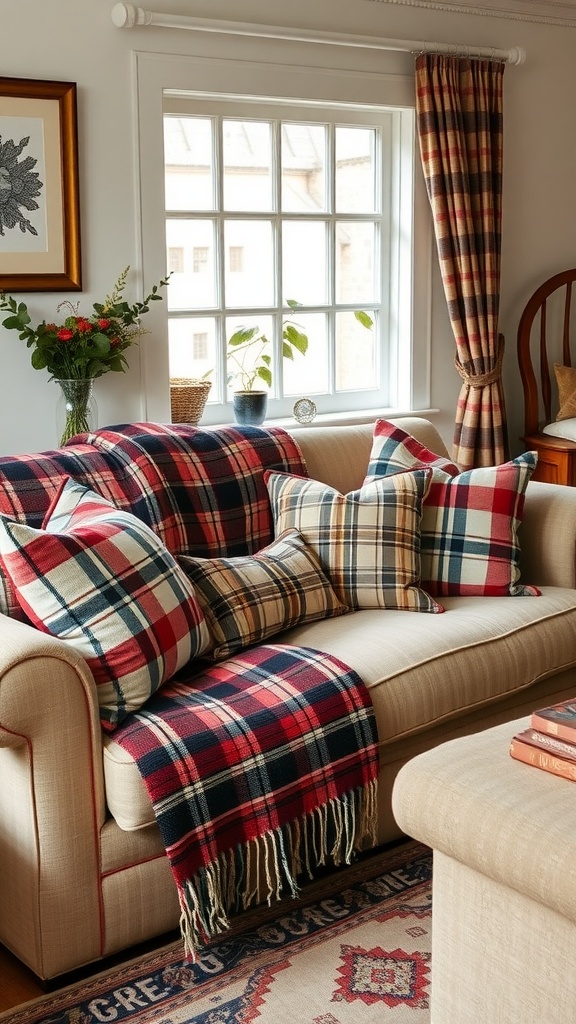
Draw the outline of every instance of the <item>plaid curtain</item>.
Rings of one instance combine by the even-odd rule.
[[[473,60],[428,53],[416,59],[416,112],[423,168],[433,216],[442,278],[456,344],[455,366],[462,379],[455,420],[453,458],[463,469],[499,464],[508,458],[504,395],[501,374],[505,340],[497,331],[499,305],[501,218],[502,148],[502,85],[505,65],[489,60]]]

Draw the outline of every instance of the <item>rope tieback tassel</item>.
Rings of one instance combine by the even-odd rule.
[[[496,356],[496,362],[493,368],[489,371],[481,374],[474,372],[469,372],[460,361],[457,354],[454,359],[454,365],[464,384],[471,388],[482,389],[500,380],[502,375],[502,371],[504,352],[504,339],[503,335],[499,335],[498,340],[498,348]]]

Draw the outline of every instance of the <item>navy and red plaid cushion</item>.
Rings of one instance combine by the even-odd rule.
[[[360,489],[345,495],[319,481],[272,472],[266,474],[277,533],[296,528],[318,555],[322,566],[340,599],[352,608],[389,608],[442,613],[443,608],[420,587],[420,527],[423,499],[430,483],[431,469],[402,473],[388,479],[370,481]]]
[[[216,644],[211,656],[221,659],[301,623],[314,621],[346,613],[348,609],[338,598],[322,570],[317,556],[296,530],[289,530],[255,555],[234,558],[208,559],[179,556],[179,562],[194,586],[206,617],[211,635]]]
[[[522,517],[526,487],[536,465],[537,453],[529,452],[503,465],[460,472],[457,465],[431,452],[401,428],[385,420],[378,420],[375,425],[373,442],[365,484],[379,478],[391,478],[401,470],[432,467],[432,483],[424,500],[422,520],[422,586],[434,596],[538,596],[538,588],[520,583],[520,553],[518,530]]]
[[[200,655],[209,647],[209,632],[192,584],[153,531],[132,514],[114,508],[108,501],[77,482],[66,480],[41,530],[4,518],[0,519],[0,551],[25,613],[36,627],[62,639],[85,658],[96,682],[102,727],[110,733],[129,712],[138,709],[154,692],[192,658]]]

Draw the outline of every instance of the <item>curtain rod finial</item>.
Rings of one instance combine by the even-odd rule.
[[[151,12],[145,10],[131,3],[119,2],[113,8],[111,14],[113,24],[118,28],[131,28],[137,25],[150,25],[152,16]]]
[[[509,52],[509,58],[508,63],[516,66],[525,63],[526,59],[526,50],[521,47],[512,47]]]

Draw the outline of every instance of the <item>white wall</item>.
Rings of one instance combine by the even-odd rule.
[[[516,369],[515,338],[519,314],[531,291],[549,275],[575,264],[576,255],[576,150],[574,109],[576,29],[362,0],[292,0],[290,6],[278,0],[246,0],[240,11],[237,0],[207,0],[193,4],[182,0],[150,0],[153,10],[351,33],[501,47],[522,46],[528,51],[525,65],[505,69],[505,143],[501,329],[506,337],[505,381],[512,448],[518,451],[523,410],[519,377]],[[2,0],[2,76],[73,81],[78,85],[81,219],[84,292],[65,295],[55,292],[19,294],[28,304],[34,322],[55,316],[56,305],[65,297],[80,302],[81,312],[109,293],[119,271],[129,263],[133,269],[125,295],[136,300],[154,281],[141,281],[140,230],[133,51],[188,55],[248,54],[250,44],[243,40],[156,28],[117,30],[110,20],[113,3],[106,0]],[[36,451],[55,445],[54,413],[56,385],[47,383],[47,373],[31,369],[28,351],[16,334],[0,329],[0,454]],[[442,411],[435,421],[449,444],[459,379],[453,366],[454,347],[438,273],[433,274],[433,359],[431,404]],[[143,418],[140,353],[133,348],[128,374],[106,374],[96,385],[101,425]],[[349,67],[378,70],[385,59],[396,73],[411,73],[411,56],[317,46],[302,49],[317,66],[329,68],[339,58]],[[165,343],[161,311],[154,310],[147,319],[156,332],[142,337],[140,347]],[[290,44],[271,42],[266,49],[267,59],[285,63]]]

